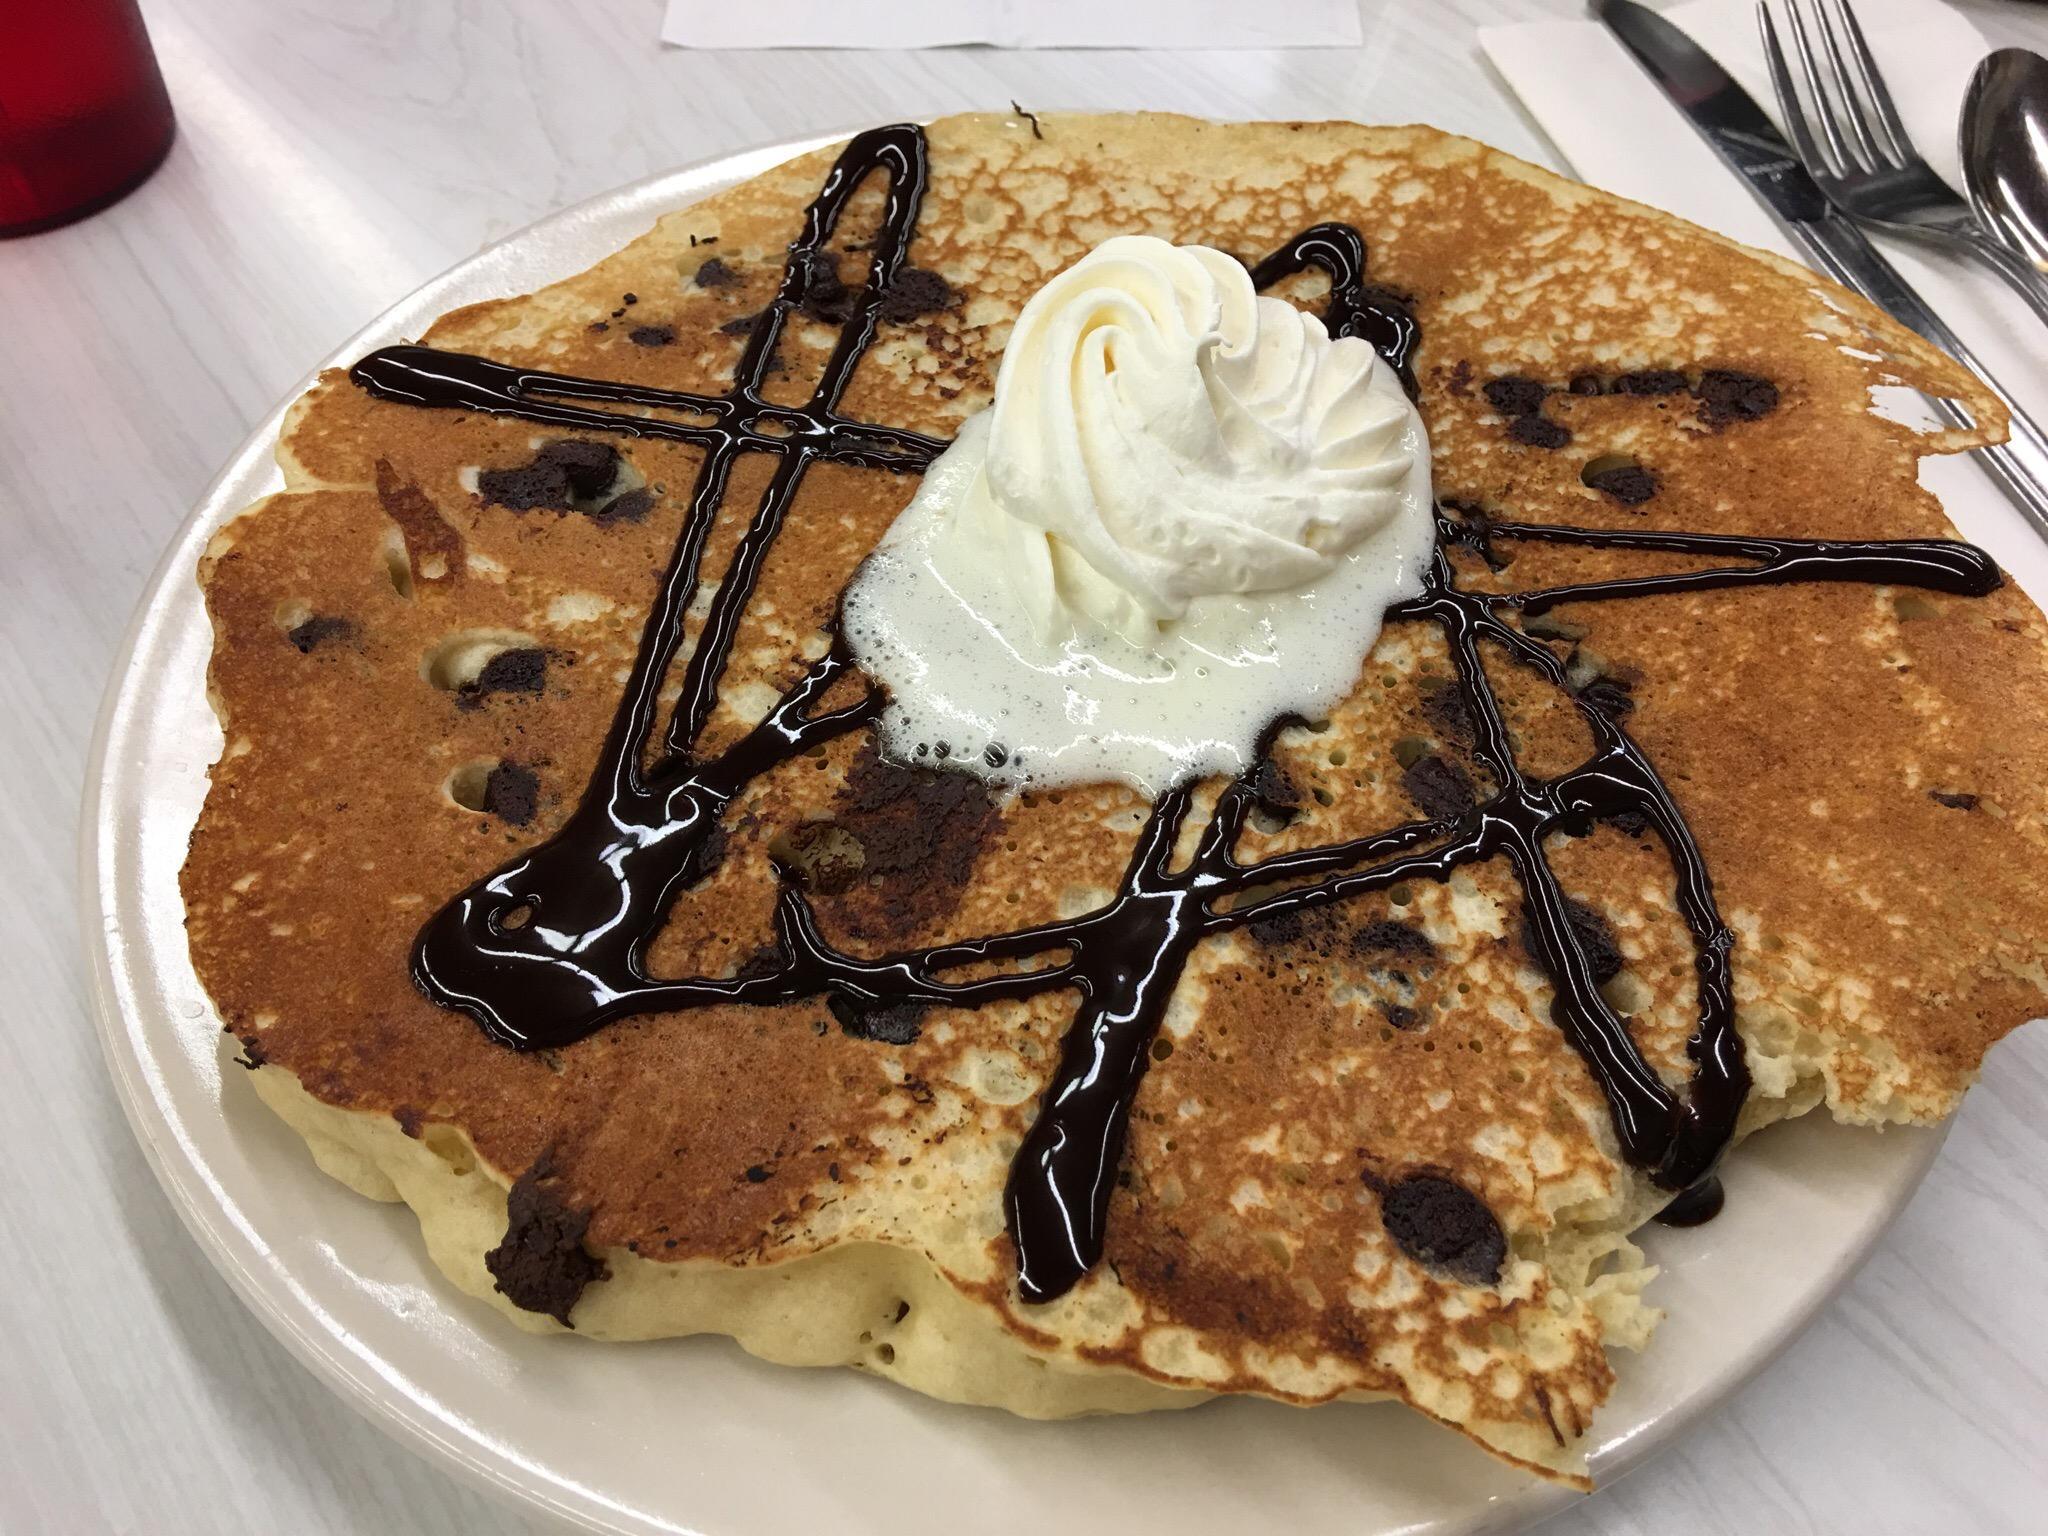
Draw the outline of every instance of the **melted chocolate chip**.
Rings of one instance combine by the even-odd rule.
[[[773,1177],[773,1171],[768,1167],[756,1164],[748,1167],[744,1172],[744,1177],[747,1182],[757,1184],[766,1182]]]
[[[628,334],[628,339],[635,345],[648,348],[664,347],[674,343],[676,333],[672,327],[664,325],[644,325],[633,328]]]
[[[809,316],[829,324],[842,324],[850,317],[858,295],[839,278],[836,258],[828,250],[810,252],[803,266],[803,290],[799,305]]]
[[[502,1242],[484,1256],[497,1290],[520,1308],[550,1316],[565,1327],[573,1327],[569,1314],[587,1286],[609,1274],[605,1264],[583,1248],[591,1213],[570,1208],[558,1190],[551,1157],[543,1156],[514,1183],[507,1196],[508,1225]]]
[[[1412,1006],[1382,1001],[1378,1005],[1381,1012],[1390,1026],[1399,1030],[1409,1030],[1417,1027],[1420,1022],[1420,1015]]]
[[[1653,498],[1657,488],[1657,480],[1652,471],[1634,463],[1610,468],[1584,471],[1581,476],[1582,483],[1628,506],[1638,506]]]
[[[1930,797],[1943,806],[1953,809],[1965,811],[1974,811],[1980,805],[1980,796],[1971,793],[1929,790]]]
[[[827,1007],[845,1034],[851,1037],[901,1046],[914,1042],[921,1033],[922,1021],[928,1009],[921,1004],[876,1002],[871,1000],[859,1000],[836,993],[827,998]]]
[[[1575,396],[1597,396],[1603,392],[1603,381],[1598,374],[1582,372],[1571,377],[1568,385],[1569,393]]]
[[[592,520],[602,526],[611,526],[620,523],[640,523],[656,503],[656,495],[650,488],[642,486],[622,493],[606,502],[591,514]]]
[[[717,289],[733,286],[741,281],[740,275],[715,255],[703,262],[696,270],[693,281],[697,287]]]
[[[1633,712],[1636,706],[1630,687],[1626,680],[1613,676],[1604,676],[1593,679],[1577,691],[1577,696],[1581,702],[1611,721],[1620,722]]]
[[[1351,947],[1353,954],[1370,957],[1387,956],[1418,962],[1433,959],[1437,953],[1436,946],[1420,929],[1410,924],[1392,920],[1377,920],[1361,927],[1351,937]]]
[[[1562,448],[1572,440],[1572,433],[1562,425],[1539,413],[1514,417],[1509,423],[1508,434],[1511,439],[1524,445],[1550,450]]]
[[[241,1054],[234,1059],[236,1064],[247,1070],[254,1071],[266,1063],[268,1059],[267,1052],[259,1036],[253,1033],[235,1036],[241,1048]]]
[[[835,822],[860,845],[862,881],[846,890],[847,917],[859,931],[881,937],[894,937],[954,908],[998,819],[997,801],[986,782],[967,773],[900,766],[882,759],[870,743],[865,745],[849,771],[836,810]]]
[[[1756,420],[1770,413],[1779,403],[1780,393],[1776,385],[1767,379],[1733,370],[1707,370],[1695,392],[1702,404],[1702,418],[1714,425]]]
[[[1403,786],[1431,820],[1453,819],[1472,809],[1476,803],[1476,792],[1470,779],[1462,768],[1441,756],[1432,754],[1422,757],[1401,772]]]
[[[487,695],[505,693],[539,695],[545,687],[547,653],[539,648],[521,647],[498,652],[487,661],[473,680],[457,689],[457,703],[464,708],[477,708]]]
[[[536,461],[523,466],[482,470],[478,476],[478,492],[486,504],[503,506],[517,513],[543,509],[566,511],[571,507],[572,493],[568,473],[562,466]]]
[[[1612,813],[1603,818],[1608,824],[1627,835],[1633,837],[1640,837],[1649,831],[1651,824],[1648,816],[1637,810],[1627,810]]]
[[[513,761],[501,761],[488,772],[483,793],[483,810],[514,826],[527,826],[536,815],[539,799],[539,778],[531,768]]]
[[[1402,1252],[1415,1261],[1469,1285],[1497,1285],[1508,1248],[1498,1220],[1481,1200],[1455,1181],[1437,1174],[1419,1173],[1404,1177],[1380,1192],[1381,1216],[1387,1232]]]
[[[1685,373],[1667,369],[1649,369],[1626,373],[1616,377],[1609,387],[1609,393],[1631,396],[1659,396],[1682,392],[1689,386]]]
[[[763,311],[738,316],[721,324],[718,328],[720,334],[731,336],[746,336],[751,334],[761,318]]]
[[[1301,813],[1306,797],[1286,768],[1268,756],[1261,760],[1253,776],[1251,788],[1259,810],[1282,823],[1292,822]]]
[[[1625,959],[1605,918],[1596,908],[1567,896],[1564,900],[1564,915],[1571,930],[1585,954],[1596,984],[1603,985],[1621,973],[1625,966]],[[1532,960],[1542,966],[1529,914],[1525,905],[1519,932],[1522,947]]]
[[[301,622],[287,632],[287,640],[303,655],[326,643],[352,639],[355,633],[355,626],[350,620],[338,617],[316,615]]]
[[[534,462],[535,467],[559,469],[565,478],[572,498],[595,499],[608,489],[615,479],[623,463],[618,451],[612,444],[584,439],[562,439],[545,444],[537,453]]]
[[[1440,736],[1455,744],[1468,744],[1474,739],[1474,729],[1469,707],[1462,689],[1454,682],[1445,679],[1436,686],[1427,687],[1421,697],[1422,713]]]
[[[958,294],[939,274],[925,269],[904,268],[883,291],[878,311],[881,320],[903,325],[924,315],[949,309],[958,302]]]
[[[1459,398],[1468,398],[1471,393],[1471,387],[1474,371],[1469,360],[1459,359],[1445,376],[1445,388],[1448,393]]]
[[[1483,394],[1494,410],[1502,416],[1520,417],[1539,412],[1549,391],[1541,381],[1523,376],[1508,375],[1489,380],[1483,387]]]

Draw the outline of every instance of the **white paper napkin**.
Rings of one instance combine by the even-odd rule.
[[[1360,45],[1362,30],[1357,0],[1292,0],[1266,7],[1246,0],[764,0],[670,0],[660,35],[665,42],[699,49],[820,48],[919,48],[982,44],[1011,48],[1145,48],[1166,50],[1245,49]]]
[[[1746,243],[1798,258],[1771,217],[1604,27],[1590,19],[1480,29],[1486,54],[1580,178],[1595,186],[1659,207]],[[1852,0],[1914,142],[1939,172],[1959,181],[1956,126],[1965,85],[1988,46],[1968,20],[1937,0]],[[1873,237],[1902,273],[2039,422],[2048,423],[2048,329],[1991,273],[1909,242]],[[1958,527],[1989,550],[2038,600],[2048,604],[2048,546],[1974,465],[1954,458],[1924,462],[1922,480],[1937,491]],[[1717,59],[1775,119],[1777,114],[1750,0],[1692,0],[1663,11]]]

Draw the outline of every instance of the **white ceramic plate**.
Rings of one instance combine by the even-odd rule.
[[[89,772],[84,859],[101,1039],[123,1106],[156,1174],[194,1236],[249,1306],[312,1370],[393,1435],[478,1480],[596,1531],[754,1536],[824,1530],[950,1536],[965,1524],[990,1532],[1175,1530],[1182,1536],[1271,1528],[1361,1536],[1506,1530],[1553,1512],[1573,1495],[1507,1470],[1459,1438],[1394,1405],[1336,1405],[1308,1413],[1266,1402],[1224,1401],[1189,1412],[1046,1425],[932,1402],[853,1371],[799,1371],[760,1364],[723,1339],[617,1346],[523,1335],[447,1285],[429,1265],[409,1211],[360,1199],[316,1171],[299,1140],[248,1091],[188,959],[177,876],[222,738],[202,692],[211,635],[193,572],[212,530],[282,482],[270,457],[283,407],[258,427],[197,508],[154,575],[108,696]],[[1620,1358],[1620,1386],[1598,1419],[1592,1468],[1609,1482],[1695,1420],[1778,1352],[1854,1268],[1913,1190],[1940,1143],[1932,1132],[1853,1133],[1810,1119],[1770,1131],[1732,1158],[1726,1214],[1692,1232],[1649,1230],[1646,1241],[1665,1271],[1652,1295],[1672,1312],[1646,1356]],[[734,184],[824,140],[775,146],[653,179],[557,214],[464,262],[387,313],[337,352],[330,365],[414,335],[453,306],[526,291],[576,272],[644,231],[656,216]]]

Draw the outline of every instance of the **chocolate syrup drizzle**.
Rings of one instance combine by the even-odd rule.
[[[1978,595],[2000,584],[1996,565],[1978,549],[1953,542],[1799,540],[1489,521],[1482,537],[1688,554],[1723,561],[1707,568],[1495,594],[1461,589],[1448,550],[1481,541],[1473,524],[1439,512],[1439,541],[1423,594],[1388,611],[1387,622],[1434,623],[1447,641],[1491,793],[1459,814],[1414,820],[1372,836],[1246,861],[1236,851],[1256,799],[1256,770],[1222,788],[1184,863],[1173,853],[1196,800],[1190,785],[1159,796],[1111,903],[1071,920],[868,959],[828,943],[796,877],[781,868],[771,962],[733,978],[655,978],[645,971],[645,953],[676,897],[707,872],[712,835],[731,800],[764,772],[877,717],[881,695],[811,713],[853,664],[839,640],[745,737],[708,760],[695,749],[763,563],[809,465],[824,460],[915,474],[946,446],[930,436],[843,418],[836,407],[876,328],[879,299],[903,265],[928,175],[922,130],[905,124],[859,134],[838,158],[791,249],[779,291],[752,329],[731,390],[714,397],[559,375],[421,347],[387,347],[359,361],[350,377],[374,396],[428,407],[495,413],[582,431],[686,441],[707,448],[685,523],[588,790],[561,830],[454,897],[423,927],[413,951],[413,976],[431,1000],[472,1016],[492,1039],[519,1050],[566,1045],[623,1016],[720,1004],[776,1004],[825,995],[850,1005],[973,1005],[1069,990],[1079,999],[1056,1069],[1011,1169],[1004,1200],[1023,1299],[1041,1303],[1067,1292],[1102,1256],[1110,1198],[1150,1045],[1187,958],[1202,938],[1504,856],[1522,887],[1535,957],[1553,985],[1552,1017],[1600,1083],[1623,1155],[1670,1191],[1701,1188],[1729,1140],[1750,1082],[1735,1024],[1730,965],[1735,936],[1719,916],[1704,860],[1667,785],[1621,725],[1583,697],[1575,700],[1595,746],[1580,766],[1549,779],[1523,772],[1480,656],[1485,645],[1567,693],[1564,662],[1510,620],[1561,604],[1807,581],[1866,581]],[[1693,1075],[1682,1094],[1664,1084],[1603,996],[1543,844],[1614,818],[1655,831],[1675,867],[1677,907],[1696,944],[1698,1024],[1687,1048]],[[808,404],[771,406],[759,395],[777,342],[851,193],[873,172],[887,177],[887,204],[866,279]],[[1329,330],[1367,338],[1411,384],[1417,325],[1396,297],[1366,282],[1366,245],[1355,228],[1325,223],[1306,232],[1253,268],[1261,287],[1313,265],[1330,276]],[[657,759],[645,762],[660,689],[681,644],[705,545],[740,454],[774,455],[779,463],[714,597]],[[1282,721],[1259,744],[1262,765]]]

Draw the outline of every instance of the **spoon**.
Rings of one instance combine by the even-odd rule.
[[[1966,191],[1978,219],[1988,233],[2041,270],[2048,273],[2048,59],[2025,49],[2009,48],[1992,53],[1977,67],[1965,96],[1959,132],[1959,145]]]

